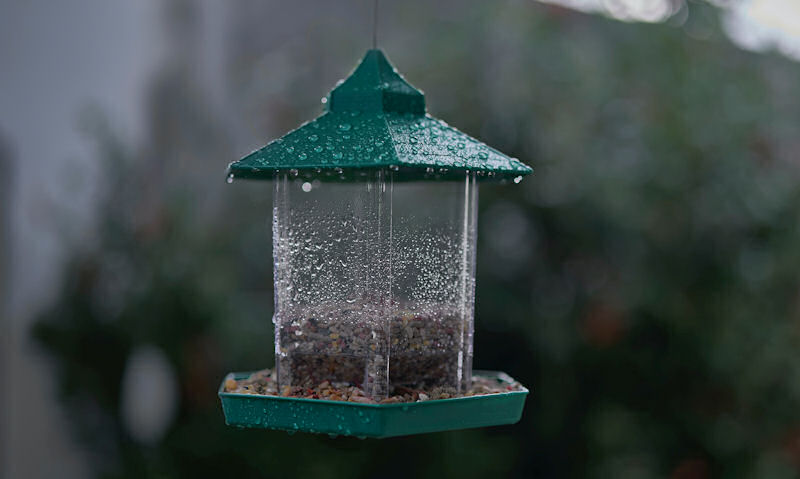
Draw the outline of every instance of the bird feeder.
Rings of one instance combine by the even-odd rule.
[[[227,422],[231,425],[362,436],[381,437],[517,422],[528,390],[509,387],[498,393],[471,396],[478,183],[485,181],[519,181],[533,170],[516,159],[508,157],[426,113],[424,95],[404,80],[379,50],[370,50],[352,74],[323,99],[324,114],[228,166],[228,179],[272,180],[273,194],[274,314],[276,367],[273,396],[219,390]],[[320,385],[352,386],[362,393],[350,401],[290,396],[292,391],[312,391]],[[419,392],[414,403],[397,401],[398,391],[438,391],[439,400]],[[514,383],[506,374],[485,372],[481,377],[501,385]],[[249,373],[232,373],[228,379],[246,379]]]

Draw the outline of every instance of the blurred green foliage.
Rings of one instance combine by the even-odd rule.
[[[533,389],[520,425],[377,441],[364,441],[226,428],[215,392],[224,372],[271,366],[271,251],[269,247],[269,186],[244,182],[222,189],[224,164],[237,154],[202,113],[201,94],[192,90],[190,72],[176,70],[162,76],[152,93],[153,144],[141,151],[124,145],[92,115],[88,125],[109,168],[99,244],[78,250],[65,275],[59,298],[34,332],[57,360],[64,402],[102,477],[491,477],[795,477],[800,471],[800,188],[797,160],[800,156],[800,66],[780,57],[739,52],[721,36],[713,7],[692,2],[686,25],[633,25],[522,2],[500,9],[477,2],[449,20],[446,39],[439,25],[422,23],[409,45],[387,53],[412,83],[423,88],[433,114],[534,167],[536,173],[518,186],[486,186],[481,189],[475,366],[506,371]],[[161,443],[145,447],[128,436],[120,420],[120,382],[129,352],[142,343],[158,345],[178,372],[181,396],[178,416]],[[257,92],[245,89],[240,100],[254,105],[250,115],[278,115],[278,126],[288,128],[311,112],[292,104],[259,104]],[[232,60],[242,79],[255,62],[246,49]],[[395,21],[409,25],[416,14],[408,7]]]

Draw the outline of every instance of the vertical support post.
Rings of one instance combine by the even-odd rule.
[[[287,351],[282,347],[281,334],[282,334],[281,313],[286,312],[288,299],[286,292],[291,291],[291,268],[289,267],[291,251],[289,236],[291,219],[289,206],[288,177],[286,173],[276,173],[273,182],[273,215],[272,220],[273,250],[274,298],[274,312],[272,320],[274,325],[275,335],[275,364],[279,388],[291,384],[291,358]]]
[[[458,355],[458,392],[465,392],[471,385],[473,349],[474,318],[475,280],[476,247],[477,241],[477,205],[478,187],[476,173],[467,171],[465,175],[464,201],[461,237],[461,253],[462,257],[460,295],[461,342]]]
[[[371,326],[370,351],[366,366],[364,385],[367,393],[375,398],[385,398],[389,392],[390,342],[390,322],[394,307],[392,284],[392,248],[392,204],[393,174],[384,170],[377,170],[367,183],[370,201],[373,207],[373,216],[367,219],[366,224],[372,224],[368,253],[369,263],[367,274],[372,291],[368,292],[372,318],[369,319]]]

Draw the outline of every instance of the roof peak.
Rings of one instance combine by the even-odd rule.
[[[329,95],[325,107],[326,113],[229,165],[229,178],[273,179],[275,172],[295,172],[337,182],[345,170],[363,170],[388,169],[394,180],[463,180],[465,172],[474,172],[480,180],[521,178],[533,171],[515,158],[511,158],[425,113],[424,96],[395,70],[380,50],[369,50],[351,74],[339,83]],[[360,178],[353,175],[345,178],[356,182]]]
[[[388,60],[382,51],[378,49],[370,49],[349,76],[338,84],[329,94],[326,106],[326,111],[339,112],[344,111],[409,113],[419,115],[425,115],[425,103],[423,93],[407,82]]]

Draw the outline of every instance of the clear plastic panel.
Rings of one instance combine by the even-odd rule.
[[[355,182],[319,182],[279,173],[274,184],[273,232],[275,272],[275,343],[279,386],[312,386],[326,381],[356,384],[372,397],[381,398],[391,394],[395,387],[445,387],[461,392],[471,381],[477,184],[473,174],[465,174],[464,181],[393,183],[391,171],[375,171]]]

